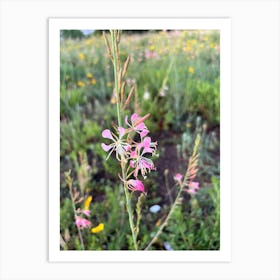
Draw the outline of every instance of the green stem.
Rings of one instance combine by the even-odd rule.
[[[183,184],[182,186],[181,184],[180,189],[174,202],[166,218],[162,224],[159,228],[157,232],[146,248],[143,250],[149,250],[149,249],[154,242],[155,242],[158,237],[162,232],[164,228],[167,224],[175,209],[179,199],[181,195],[181,193],[183,189]]]
[[[117,42],[116,37],[115,30],[110,30],[111,34],[112,50],[113,61],[114,69],[114,74],[115,86],[117,102],[117,108],[118,126],[122,125],[121,119],[120,108],[120,100],[118,84],[118,67],[117,62],[118,64],[117,55]],[[131,199],[130,199],[128,190],[125,182],[123,182],[123,187],[126,199],[126,206],[129,218],[129,222],[133,241],[135,250],[138,250],[137,241],[136,239],[135,228],[133,221],[133,213],[131,207]],[[125,168],[123,165],[124,160],[123,157],[121,161],[122,176],[123,180],[127,179],[126,178],[125,173]]]
[[[76,213],[76,208],[75,206],[74,199],[72,191],[72,186],[69,186],[69,190],[72,203],[72,207],[74,212],[74,217]],[[83,240],[81,231],[79,227],[77,225],[78,233],[82,249],[85,250],[85,248]]]
[[[131,201],[129,195],[129,193],[125,182],[123,185],[123,186],[125,194],[126,200],[127,212],[128,212],[130,228],[131,229],[132,237],[134,245],[135,250],[138,250],[137,240],[136,239],[135,228],[133,220],[133,216],[131,206]],[[122,174],[124,177],[124,171],[122,168]]]
[[[114,66],[114,78],[116,94],[117,104],[117,109],[118,125],[120,126],[122,125],[120,113],[120,105],[119,107],[120,100],[119,96],[118,79],[118,74],[117,57],[117,43],[115,34],[115,30],[110,30],[111,34],[112,46],[113,66]]]

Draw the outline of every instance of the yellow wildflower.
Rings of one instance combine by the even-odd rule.
[[[93,42],[93,40],[91,39],[87,39],[85,42],[86,45],[91,45]]]
[[[96,83],[96,79],[91,79],[91,81],[90,81],[92,85],[95,85]]]
[[[84,203],[84,210],[89,210],[89,207],[92,200],[92,196],[88,196]]]
[[[192,125],[189,121],[188,123],[187,121],[186,126],[188,128],[192,127]]]
[[[85,55],[82,53],[80,53],[79,56],[80,60],[84,60],[85,59]]]
[[[204,44],[202,43],[199,45],[200,49],[203,49],[204,48]]]
[[[191,39],[190,42],[190,44],[195,45],[197,44],[197,40],[195,39]]]
[[[215,48],[216,46],[216,45],[213,41],[210,45],[210,48]]]
[[[91,229],[91,232],[94,233],[98,233],[104,230],[104,225],[105,224],[101,223],[99,225]]]
[[[86,74],[87,78],[93,78],[93,74],[89,72],[88,74],[87,72],[87,76]]]
[[[190,44],[188,43],[187,43],[184,49],[184,50],[188,52],[192,50],[192,48]]]
[[[194,73],[195,71],[194,67],[190,66],[188,69],[189,74],[190,73]]]
[[[107,87],[112,87],[112,83],[111,82],[107,82]]]
[[[151,51],[155,50],[155,46],[153,45],[151,45],[150,48]]]
[[[116,94],[113,94],[110,101],[112,105],[113,104],[116,104],[117,103],[117,99],[115,95]]]
[[[82,81],[78,81],[77,84],[77,86],[82,87],[86,86],[84,85],[86,84]]]

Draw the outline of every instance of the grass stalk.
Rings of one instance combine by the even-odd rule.
[[[110,30],[111,35],[112,49],[113,64],[114,70],[114,79],[117,103],[117,111],[118,125],[121,126],[122,124],[120,110],[120,99],[118,83],[118,66],[117,49],[116,30]]]
[[[121,119],[120,104],[119,84],[119,78],[118,80],[119,75],[118,70],[120,70],[118,66],[119,60],[118,56],[117,47],[118,42],[117,41],[116,30],[110,30],[111,36],[112,52],[114,71],[114,78],[116,94],[117,104],[117,110],[118,126],[122,125]],[[135,228],[133,220],[133,214],[131,206],[131,201],[125,180],[123,183],[123,187],[126,199],[126,207],[128,214],[130,227],[132,235],[133,242],[135,250],[138,250],[138,247],[136,237]],[[125,179],[125,164],[122,164],[126,161],[122,158],[121,164],[122,174],[122,178]]]
[[[164,228],[167,224],[173,213],[177,205],[181,195],[181,193],[183,189],[183,184],[181,185],[176,198],[167,216],[164,221],[159,228],[157,232],[153,238],[144,250],[149,250],[149,249],[152,245],[157,239],[162,232]]]
[[[167,216],[164,221],[159,228],[157,232],[150,242],[144,250],[148,250],[157,239],[162,232],[164,228],[168,223],[169,219],[171,218],[174,211],[176,207],[179,202],[183,189],[187,186],[190,180],[194,175],[191,171],[197,168],[198,160],[197,161],[198,155],[198,150],[200,142],[200,135],[198,134],[195,140],[195,142],[192,154],[190,158],[188,167],[183,180],[179,182],[179,190],[175,200]]]
[[[67,183],[69,187],[69,191],[72,204],[72,206],[74,214],[74,218],[75,218],[76,210],[75,202],[72,189],[72,180],[70,176],[70,171],[66,173],[65,174]],[[86,250],[85,249],[84,243],[82,235],[80,228],[76,225],[78,232],[79,237],[82,249],[82,250]]]

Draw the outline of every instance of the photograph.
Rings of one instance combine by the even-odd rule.
[[[0,280],[111,280],[235,280],[280,280],[279,167],[279,68],[280,2],[275,0],[179,1],[138,0],[126,1],[60,1],[0,0],[0,155]]]
[[[59,251],[110,251],[114,250],[155,251],[220,251],[220,30],[194,29],[60,29],[60,48],[59,52],[60,75],[59,79],[60,97],[60,214]]]

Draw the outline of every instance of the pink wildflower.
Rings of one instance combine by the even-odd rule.
[[[138,180],[131,179],[127,181],[127,185],[129,190],[136,191],[145,192],[144,186],[142,182],[139,180]]]
[[[110,130],[109,129],[105,129],[104,131],[103,129],[102,136],[103,138],[107,138],[113,140],[115,139],[113,137]]]
[[[146,59],[149,59],[153,58],[157,59],[158,58],[158,54],[157,53],[152,51],[147,50],[146,49],[145,54]]]
[[[177,173],[174,177],[175,180],[179,182],[181,182],[181,181],[183,177],[183,175],[179,173]]]
[[[130,148],[130,145],[123,140],[122,138],[126,133],[126,129],[125,129],[122,127],[118,127],[118,131],[119,135],[117,136],[108,129],[105,129],[102,133],[102,137],[109,139],[113,141],[114,142],[109,145],[107,145],[103,143],[101,145],[102,149],[107,152],[110,151],[110,152],[107,157],[107,159],[109,158],[113,151],[116,151],[116,158],[120,161],[122,156],[126,156],[127,152]]]
[[[143,141],[137,145],[137,146],[140,151],[140,148],[144,148],[142,154],[147,153],[149,153],[154,154],[155,152],[156,147],[157,143],[158,142],[151,142],[151,138],[149,137],[145,137]]]
[[[199,182],[193,182],[191,181],[188,186],[187,192],[190,194],[196,194],[199,189]]]
[[[149,131],[144,123],[143,119],[146,117],[141,117],[137,115],[139,114],[134,113],[133,115],[132,113],[131,119],[130,117],[131,123],[128,122],[128,116],[125,117],[125,123],[132,129],[136,132],[140,134],[141,137],[145,137],[148,133]]]
[[[131,161],[130,162],[130,166],[133,168],[135,168],[134,175],[137,178],[139,171],[141,171],[141,175],[145,178],[146,178],[146,173],[152,171],[150,170],[155,170],[154,164],[152,160],[143,156],[142,154],[137,154],[137,152],[136,151],[132,151],[130,154]]]
[[[86,228],[91,226],[91,222],[86,219],[79,216],[75,216],[75,222],[78,228]]]
[[[81,212],[84,214],[89,217],[90,215],[90,210],[82,210]]]

